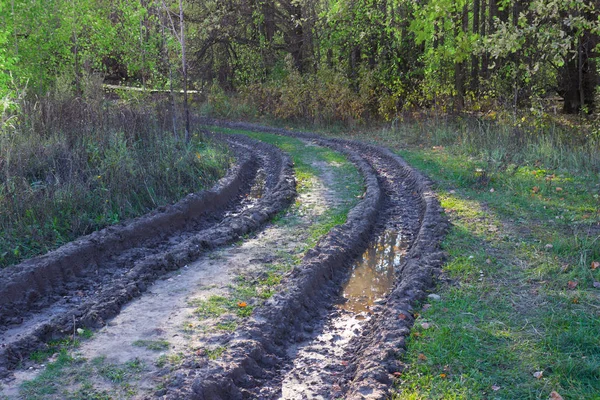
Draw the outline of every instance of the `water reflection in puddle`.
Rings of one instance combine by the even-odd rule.
[[[397,231],[386,230],[375,242],[371,243],[360,259],[353,265],[352,274],[344,288],[343,295],[346,300],[339,308],[358,314],[365,312],[392,289],[395,281],[395,268],[400,262],[406,247],[402,237]]]

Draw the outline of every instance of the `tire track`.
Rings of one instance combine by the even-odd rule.
[[[348,342],[340,365],[348,367],[325,378],[304,398],[386,398],[394,373],[402,369],[396,358],[403,351],[405,338],[413,322],[411,312],[413,304],[424,296],[442,262],[443,255],[439,247],[447,225],[441,214],[441,210],[430,188],[430,182],[389,150],[353,141],[325,139],[313,134],[291,132],[279,129],[210,120],[206,124],[293,136],[308,140],[344,153],[358,168],[364,177],[367,189],[364,198],[349,214],[345,224],[330,231],[305,257],[300,266],[294,269],[282,286],[282,291],[265,304],[241,330],[221,359],[196,369],[186,370],[179,375],[187,377],[168,392],[167,398],[215,399],[282,398],[283,371],[294,363],[289,351],[297,342],[313,342],[328,319],[328,312],[334,303],[340,300],[340,289],[348,274],[352,260],[367,247],[368,242],[386,229],[394,228],[407,238],[408,248],[406,257],[398,267],[398,275],[395,287],[382,306],[374,309],[374,315],[364,327],[364,334]],[[406,313],[405,318],[399,318],[399,312]],[[192,389],[181,391],[182,386]]]
[[[169,271],[178,269],[208,249],[230,243],[245,234],[256,229],[291,202],[295,195],[295,182],[290,158],[273,146],[242,137],[223,137],[238,156],[238,163],[213,189],[188,196],[174,206],[168,206],[122,225],[110,227],[70,243],[48,254],[0,271],[0,376],[5,376],[32,351],[43,348],[48,340],[65,336],[79,327],[100,327],[109,318],[119,313],[122,306],[145,291],[149,284]],[[260,199],[249,199],[248,195],[257,182],[264,186]]]

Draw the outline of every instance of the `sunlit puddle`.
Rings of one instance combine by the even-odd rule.
[[[359,260],[354,264],[351,276],[344,287],[343,296],[346,300],[339,308],[357,314],[368,313],[371,307],[384,298],[393,288],[395,281],[395,268],[399,265],[406,248],[406,244],[399,232],[392,230],[385,230],[376,241],[372,242]]]
[[[405,241],[397,231],[387,230],[371,243],[360,259],[352,266],[352,274],[344,286],[343,295],[346,301],[337,307],[316,337],[310,339],[290,349],[289,356],[294,360],[291,368],[284,374],[280,399],[295,400],[329,398],[337,398],[337,395],[323,396],[323,388],[335,388],[331,385],[337,378],[340,366],[344,363],[345,352],[352,339],[360,334],[371,315],[371,308],[378,303],[383,303],[387,294],[393,289],[395,283],[396,269],[400,263],[407,247]]]

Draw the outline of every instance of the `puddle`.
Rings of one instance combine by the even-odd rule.
[[[392,230],[387,230],[379,236],[378,240],[370,245],[353,267],[351,276],[344,287],[343,297],[347,300],[338,307],[356,314],[366,312],[389,292],[393,288],[395,280],[395,269],[405,252],[406,244],[399,232]]]
[[[371,243],[360,259],[352,266],[352,274],[344,286],[343,295],[346,301],[334,309],[317,336],[291,348],[288,356],[294,360],[290,369],[285,372],[280,393],[274,393],[273,397],[288,400],[323,399],[336,398],[340,387],[334,384],[345,368],[344,359],[346,348],[353,338],[360,335],[365,325],[370,318],[370,308],[379,302],[383,303],[387,294],[392,290],[395,283],[396,269],[405,253],[407,245],[403,237],[396,230],[386,230],[375,241]]]

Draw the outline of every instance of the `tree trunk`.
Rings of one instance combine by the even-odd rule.
[[[477,92],[479,83],[479,58],[475,55],[474,51],[471,60],[471,89],[473,92]],[[479,23],[480,19],[480,0],[473,0],[473,23],[472,30],[473,34],[478,34],[480,28]]]
[[[187,90],[188,80],[186,56],[185,34],[184,23],[183,0],[179,0],[179,7],[180,29],[180,40],[182,55],[182,62],[183,84],[183,94],[184,98],[183,100],[185,120],[185,142],[188,143],[190,142],[190,115],[188,101],[188,94]]]

